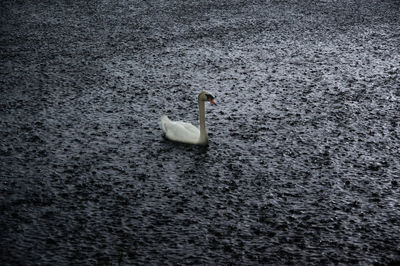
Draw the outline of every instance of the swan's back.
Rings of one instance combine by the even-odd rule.
[[[161,115],[161,127],[166,138],[170,140],[180,142],[192,144],[198,144],[200,136],[200,130],[196,127],[189,123],[184,122],[180,121],[173,121],[169,119],[167,115]]]

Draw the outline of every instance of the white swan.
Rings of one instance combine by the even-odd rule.
[[[212,103],[212,104],[216,104],[212,95],[205,91],[202,91],[198,96],[199,115],[200,123],[200,130],[192,124],[180,121],[172,121],[165,115],[161,115],[161,127],[166,138],[172,141],[180,142],[189,144],[204,145],[208,145],[208,135],[206,130],[205,119],[205,102],[208,101]]]

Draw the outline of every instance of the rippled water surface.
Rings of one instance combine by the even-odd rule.
[[[52,264],[108,265],[225,264],[253,265],[262,264],[395,264],[400,262],[400,193],[399,188],[400,154],[400,42],[399,1],[164,1],[155,1],[104,1],[89,4],[85,1],[57,1],[51,2],[5,1],[1,9],[0,119],[1,259],[6,265]],[[162,138],[159,119],[162,114],[198,125],[197,94],[205,89],[216,97],[217,106],[207,105],[207,128],[211,139],[208,148],[172,143]]]

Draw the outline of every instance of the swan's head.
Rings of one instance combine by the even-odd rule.
[[[209,93],[205,91],[204,91],[199,94],[198,99],[200,101],[208,101],[213,104],[216,105],[215,100],[214,102],[214,97]]]

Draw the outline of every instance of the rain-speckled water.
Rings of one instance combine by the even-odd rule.
[[[167,265],[196,264],[204,265],[315,264],[395,264],[400,262],[400,193],[399,183],[400,161],[400,41],[399,0],[353,1],[349,0],[325,1],[131,1],[77,1],[3,1],[1,5],[0,154],[1,265],[102,265]],[[207,127],[210,139],[208,148],[173,143],[162,138],[159,122],[161,114],[198,125],[197,94],[205,89],[216,97],[217,106],[207,105]]]

